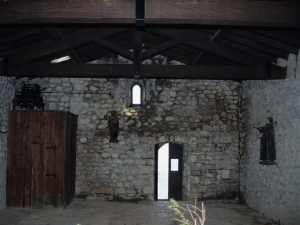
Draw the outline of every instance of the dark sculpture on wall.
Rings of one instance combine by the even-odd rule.
[[[109,142],[112,143],[118,143],[118,139],[119,125],[119,119],[118,119],[116,111],[112,111],[111,114],[110,119],[109,117],[108,124],[109,128],[110,138]]]
[[[262,127],[258,127],[255,123],[254,128],[258,129],[260,133],[258,137],[261,139],[260,146],[260,164],[264,164],[268,165],[271,164],[275,164],[276,156],[275,134],[274,132],[273,119],[272,117],[267,117],[266,120],[266,125]]]

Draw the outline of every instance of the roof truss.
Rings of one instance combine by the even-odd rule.
[[[291,0],[287,2],[283,0],[255,1],[208,1],[146,0],[145,5],[145,21],[141,23],[136,21],[135,2],[131,0],[111,1],[93,1],[85,2],[81,0],[67,1],[62,2],[49,0],[41,1],[32,0],[24,2],[20,0],[0,2],[0,64],[3,68],[0,75],[21,77],[25,76],[36,77],[54,76],[83,77],[121,77],[211,79],[284,79],[286,75],[286,70],[276,65],[278,58],[287,59],[289,53],[298,54],[300,46],[300,3]],[[84,63],[103,58],[115,58],[120,55],[132,62],[132,65],[87,65]],[[143,61],[150,59],[156,63],[154,57],[158,55],[166,56],[168,60],[175,60],[185,64],[185,66],[143,65]],[[64,56],[70,56],[71,60],[54,65],[49,62]],[[67,27],[66,23],[72,23],[75,25]]]

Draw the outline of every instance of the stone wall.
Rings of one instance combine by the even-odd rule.
[[[11,103],[14,96],[15,90],[15,79],[11,78],[3,77],[0,76],[0,111],[0,211],[4,209],[6,206],[6,170],[7,148],[7,129],[8,131],[7,122],[8,112],[11,108]]]
[[[219,197],[234,197],[239,187],[239,152],[238,109],[240,85],[236,82],[224,81],[176,80],[160,80],[150,79],[145,81],[146,87],[146,108],[138,110],[126,108],[126,91],[129,80],[123,79],[84,79],[50,78],[48,79],[34,79],[29,83],[37,83],[44,87],[43,94],[46,104],[46,109],[55,110],[67,110],[78,115],[78,131],[76,185],[76,195],[89,198],[108,199],[116,197],[124,199],[140,198],[145,199],[153,199],[154,189],[154,157],[156,144],[170,142],[183,144],[184,148],[184,195],[186,199],[196,196],[200,198]],[[120,127],[118,143],[109,143],[108,118],[113,110],[118,112]]]
[[[241,136],[244,137],[244,143],[241,161],[241,191],[246,202],[249,206],[283,224],[299,224],[300,216],[300,168],[299,139],[300,115],[300,56],[290,55],[288,62],[288,76],[286,80],[270,81],[251,81],[243,82],[242,90],[243,106],[243,120],[241,120],[241,125],[245,130]],[[275,127],[277,154],[277,164],[268,166],[259,164],[259,149],[260,141],[257,137],[259,132],[251,127],[255,124],[264,125],[266,116],[272,116],[277,123]]]

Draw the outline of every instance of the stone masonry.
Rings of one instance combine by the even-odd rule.
[[[11,78],[3,77],[0,76],[0,97],[1,95],[0,102],[0,156],[0,211],[6,208],[6,176],[7,142],[7,129],[8,131],[7,122],[7,118],[8,112],[11,108],[12,99],[13,99],[15,91],[15,79]]]
[[[300,214],[300,165],[299,142],[300,112],[300,56],[290,55],[287,62],[288,70],[288,76],[285,80],[259,81],[247,81],[243,83],[242,89],[243,107],[241,125],[245,129],[242,134],[243,140],[241,163],[241,191],[246,202],[249,206],[285,225],[294,225],[299,224]],[[259,164],[259,149],[260,141],[257,137],[259,132],[251,127],[257,122],[261,126],[265,124],[265,118],[271,115],[276,122],[275,130],[277,153],[277,161],[276,165],[268,166]]]
[[[239,188],[239,135],[238,110],[240,87],[239,83],[230,81],[178,80],[153,79],[145,80],[146,88],[146,108],[138,110],[126,107],[126,102],[128,79],[93,79],[46,78],[30,80],[30,84],[36,82],[43,87],[43,96],[48,110],[66,110],[78,115],[78,128],[76,186],[76,195],[94,199],[110,199],[114,198],[131,199],[153,199],[154,191],[154,152],[156,144],[169,142],[182,144],[184,148],[184,180],[183,187],[185,200],[195,196],[199,198],[234,197]],[[109,143],[108,118],[113,110],[117,111],[120,125],[119,143]],[[151,63],[172,63],[164,60]]]

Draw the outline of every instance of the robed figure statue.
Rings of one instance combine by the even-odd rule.
[[[112,111],[111,114],[110,119],[109,117],[108,124],[109,128],[110,138],[109,142],[112,143],[117,143],[118,141],[119,124],[119,120],[116,114],[116,111]]]
[[[254,125],[254,128],[259,129],[257,130],[261,133],[260,134],[258,137],[261,139],[260,146],[260,159],[263,164],[273,164],[276,159],[276,155],[275,136],[273,124],[273,118],[271,117],[267,117],[266,120],[266,125],[262,127],[258,127],[257,125]]]

